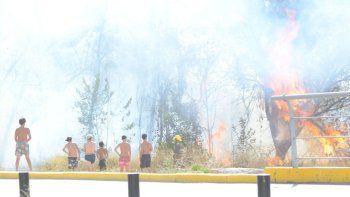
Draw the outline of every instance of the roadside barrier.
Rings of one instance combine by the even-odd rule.
[[[259,175],[257,176],[258,192],[258,197],[270,197],[270,175]]]
[[[241,178],[245,176],[249,177],[249,179],[242,179],[243,180],[247,180],[251,183],[256,182],[257,183],[258,197],[270,197],[270,174],[262,174],[254,175],[250,174],[248,175],[239,175],[238,178]],[[29,182],[30,178],[45,178],[44,174],[47,175],[50,173],[45,173],[39,177],[37,172],[32,173],[24,172],[20,172],[17,176],[11,175],[11,177],[9,173],[4,177],[10,178],[14,178],[18,177],[19,181],[19,189],[20,197],[30,197],[30,186]],[[131,173],[129,174],[118,174],[124,176],[122,177],[127,177],[128,185],[128,197],[140,197],[140,178],[140,174],[136,173]],[[185,182],[193,182],[195,174],[188,177],[190,181],[183,181]],[[115,181],[122,181],[126,179],[120,179],[117,175]],[[186,180],[186,174],[181,175],[182,180]],[[98,173],[90,174],[95,176],[94,177],[98,176]],[[114,180],[110,176],[108,180]],[[250,180],[254,176],[255,181]],[[237,181],[233,181],[230,183],[238,183]],[[101,176],[105,176],[106,174],[101,173]],[[199,175],[198,178],[204,178]],[[61,175],[59,178],[64,179]],[[81,173],[76,173],[77,176]],[[151,176],[151,173],[146,175]],[[69,173],[70,177],[73,175]],[[226,178],[224,182],[227,182]],[[146,174],[141,174],[142,176]],[[216,176],[216,181],[218,180]],[[223,177],[225,176],[220,176]],[[90,180],[92,179],[87,179]],[[150,179],[153,180],[155,179]]]
[[[27,172],[20,172],[19,175],[19,179],[20,197],[30,197],[29,182],[29,173]]]

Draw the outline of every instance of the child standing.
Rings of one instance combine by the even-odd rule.
[[[108,158],[108,152],[106,148],[104,148],[104,144],[102,140],[100,143],[99,141],[99,149],[97,151],[97,157],[99,161],[100,172],[101,171],[103,171],[107,169],[106,159]]]

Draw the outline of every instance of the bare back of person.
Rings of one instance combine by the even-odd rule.
[[[88,141],[84,146],[84,150],[86,155],[91,155],[95,154],[96,150],[96,146],[94,142],[90,141]]]
[[[103,148],[99,148],[97,151],[98,159],[100,160],[107,159],[108,155],[107,149]]]
[[[151,154],[151,153],[153,150],[152,145],[147,141],[143,141],[140,146],[140,154],[142,155],[146,155]]]
[[[131,147],[129,143],[123,142],[119,144],[118,145],[119,149],[120,147],[120,156],[123,157],[130,157],[131,151]]]
[[[79,149],[78,151],[78,147],[76,143],[67,143],[65,147],[68,153],[68,157],[76,157],[80,156],[78,154]]]
[[[16,142],[28,142],[30,140],[31,136],[30,137],[30,132],[29,128],[21,127],[20,127],[16,129],[15,134],[15,138]]]

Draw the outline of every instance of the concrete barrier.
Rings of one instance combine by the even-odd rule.
[[[331,168],[310,167],[306,168],[302,167],[298,168],[278,167],[272,168],[266,168],[264,173],[271,174],[271,183],[341,183],[350,184],[350,168],[339,168],[341,167]]]
[[[270,175],[271,183],[343,183],[350,184],[350,168],[292,168],[282,167],[280,168],[266,168],[265,173]],[[257,174],[206,174],[194,173],[162,174],[150,173],[152,174],[144,173],[139,173],[140,181],[149,182],[163,182],[196,183],[256,183]],[[78,180],[84,180],[127,181],[127,173],[105,172],[29,172],[30,179],[55,179]],[[18,172],[0,172],[0,179],[18,179]]]
[[[192,173],[166,174],[144,173],[139,173],[140,181],[149,182],[170,182],[193,183],[256,183],[256,174],[202,174]],[[116,181],[127,181],[127,177],[128,177],[126,173],[104,172],[30,172],[29,175],[30,179],[51,179],[74,180],[103,180],[107,181],[111,180]],[[0,172],[0,179],[18,179],[18,172]]]

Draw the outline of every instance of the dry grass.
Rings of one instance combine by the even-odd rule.
[[[50,159],[42,165],[41,164],[38,168],[39,171],[56,171],[61,172],[68,171],[72,171],[72,170],[68,168],[68,164],[67,157],[65,156],[55,156]],[[115,172],[119,171],[119,167],[118,165],[119,159],[114,155],[107,159],[107,170],[105,171]],[[75,169],[75,171],[88,171],[88,163],[83,159],[82,158],[79,162],[78,168]],[[137,171],[139,165],[137,160],[133,160],[132,162],[131,160],[131,171]],[[94,169],[95,171],[99,171],[98,161],[97,159],[94,165]]]
[[[176,163],[174,163],[172,149],[161,147],[157,148],[153,154],[151,172],[160,173],[194,172],[205,173],[209,172],[211,168],[235,167],[254,168],[262,168],[266,166],[267,159],[273,156],[274,151],[273,147],[256,147],[252,150],[246,150],[243,152],[235,152],[234,159],[230,158],[230,163],[223,164],[217,161],[212,156],[211,158],[204,149],[194,146],[182,147],[181,155]],[[38,167],[38,171],[72,171],[67,166],[67,156],[55,156],[42,165]],[[118,164],[119,158],[115,155],[111,155],[107,160],[107,171],[114,172],[118,172],[119,170]],[[136,172],[140,171],[139,166],[139,158],[134,158],[131,162],[131,171]],[[88,171],[87,162],[82,159],[79,163],[79,165],[76,171]],[[98,161],[95,164],[95,170],[99,172]]]
[[[206,172],[211,163],[212,163],[207,154],[205,150],[194,147],[183,147],[182,155],[179,160],[176,164],[174,164],[173,157],[173,153],[171,149],[165,148],[158,148],[152,158],[152,163],[151,172],[163,173],[182,172],[195,171],[202,172]],[[40,171],[59,171],[57,172],[72,171],[67,166],[67,156],[55,156],[50,159],[42,165],[37,168]],[[107,160],[107,171],[118,172],[119,170],[118,164],[119,160],[116,155],[111,155]],[[131,163],[130,171],[135,172],[140,171],[138,158],[134,158]],[[87,162],[81,159],[78,166],[74,171],[88,171],[88,167]],[[95,164],[95,170],[99,172],[98,161]]]
[[[159,173],[186,172],[193,171],[206,172],[210,165],[210,158],[204,149],[199,148],[194,146],[189,146],[187,147],[183,147],[182,152],[179,158],[175,164],[173,157],[173,152],[170,148],[161,147],[157,149],[154,158],[153,156],[152,171]],[[194,169],[193,166],[197,166]]]
[[[263,168],[267,166],[267,160],[270,158],[274,157],[274,148],[269,146],[260,146],[258,147],[254,147],[254,149],[247,150],[235,152],[232,166],[242,168],[240,167],[247,168]]]

